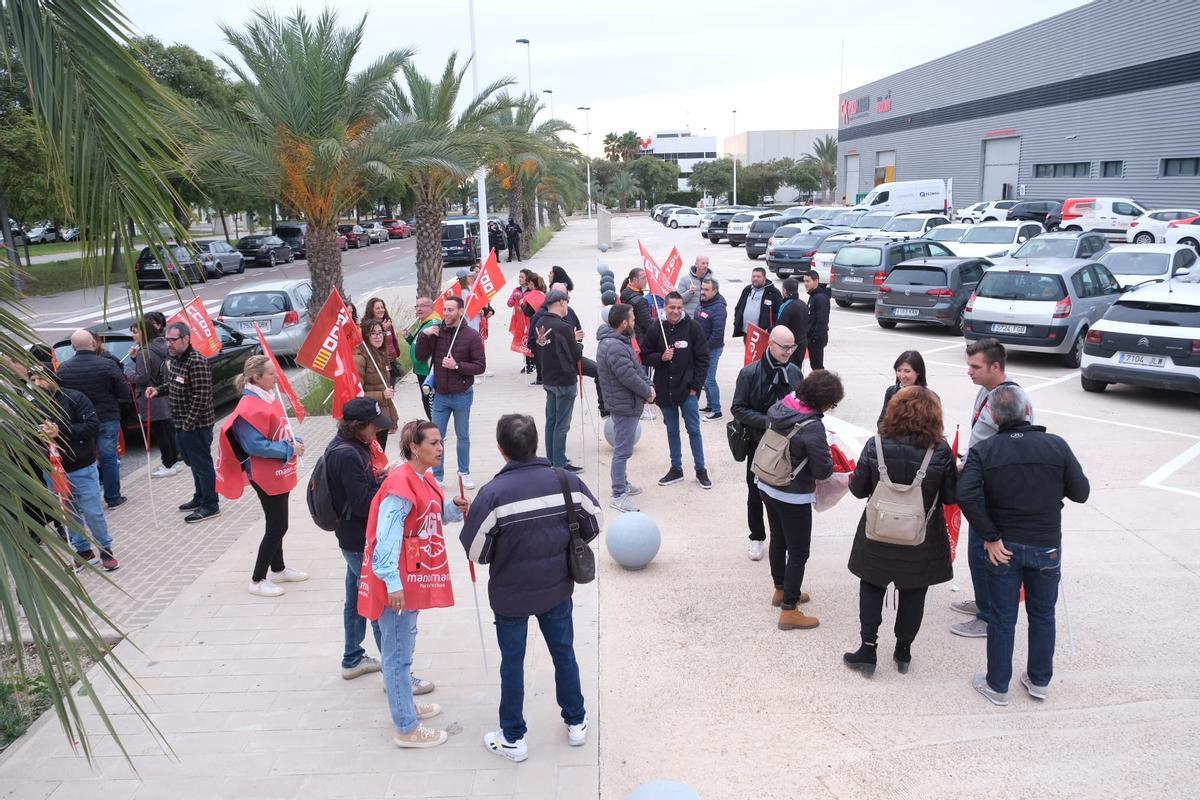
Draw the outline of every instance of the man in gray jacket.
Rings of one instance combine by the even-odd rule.
[[[610,309],[607,325],[601,325],[598,331],[597,363],[600,383],[613,426],[613,454],[610,473],[612,485],[612,507],[623,512],[638,511],[629,498],[640,493],[641,489],[629,483],[626,477],[626,465],[631,456],[639,422],[645,404],[655,400],[655,391],[633,351],[631,340],[635,327],[634,308],[628,304],[618,303]]]
[[[703,280],[710,275],[708,256],[697,256],[693,266],[681,276],[675,289],[684,297],[684,311],[690,318],[696,318],[698,309],[702,299],[701,293]]]

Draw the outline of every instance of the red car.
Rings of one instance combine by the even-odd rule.
[[[357,249],[371,245],[369,236],[362,227],[356,224],[342,224],[337,226],[337,230],[339,234],[346,237],[348,246]]]
[[[407,222],[401,219],[395,219],[389,218],[380,220],[381,224],[387,229],[391,238],[406,238],[412,235],[412,230]]]
[[[340,250],[344,252],[348,250],[348,239],[346,235],[339,232],[337,236],[337,244]]]

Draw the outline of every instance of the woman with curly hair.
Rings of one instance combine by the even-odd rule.
[[[892,583],[898,592],[894,660],[900,673],[907,673],[911,658],[911,646],[921,626],[927,587],[951,580],[953,573],[942,505],[956,503],[957,471],[951,449],[943,437],[943,412],[937,395],[927,388],[914,385],[899,389],[887,406],[886,415],[878,433],[864,446],[848,488],[855,497],[868,498],[880,481],[880,462],[885,463],[890,483],[910,486],[924,469],[921,488],[927,526],[923,543],[910,546],[872,540],[866,537],[866,510],[860,519],[851,550],[848,569],[860,579],[859,604],[861,643],[859,650],[844,654],[844,663],[870,677],[877,663],[877,638],[887,586]]]

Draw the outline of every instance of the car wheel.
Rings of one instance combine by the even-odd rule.
[[[236,270],[237,274],[243,274],[246,268],[245,263],[245,257],[239,258],[238,269]]]
[[[1080,226],[1071,225],[1061,229],[1067,231],[1079,232],[1083,230]]]
[[[673,229],[678,229],[679,225],[677,221],[671,221],[669,227]]]
[[[219,278],[224,277],[225,274],[222,261],[215,261],[216,268],[215,269],[215,275],[212,277]]]
[[[965,309],[960,311],[956,318],[955,322],[951,327],[951,331],[957,336],[963,336],[965,325]]]
[[[708,237],[710,242],[716,244],[720,242],[720,237],[716,236],[710,236]]]
[[[1074,369],[1079,368],[1087,330],[1086,328],[1081,328],[1077,337],[1070,350],[1062,356],[1061,362],[1063,366]]]
[[[835,299],[835,302],[838,307],[844,308],[848,308],[852,307],[853,303],[851,301],[843,299]]]
[[[269,266],[273,268],[276,267],[277,263],[275,252],[271,251],[269,255]]]
[[[728,243],[730,246],[735,248],[739,246],[739,243],[731,240]]]
[[[1155,238],[1154,234],[1147,232],[1137,233],[1133,240],[1133,243],[1138,244],[1151,244],[1155,243]]]
[[[1080,380],[1081,386],[1084,391],[1094,393],[1099,393],[1105,391],[1109,384],[1108,382],[1090,379],[1081,375]]]
[[[965,217],[958,222],[961,224],[965,224],[969,225],[974,224],[973,218]]]
[[[1188,237],[1180,240],[1179,243],[1189,246],[1196,250],[1199,255],[1200,253],[1200,243],[1195,239]]]
[[[993,217],[987,217],[982,220],[982,222],[993,222],[997,220]]]
[[[751,253],[748,249],[746,253],[748,257],[752,260],[757,260],[759,257],[759,255]]]
[[[888,329],[893,329],[897,327],[897,322],[895,321],[881,318],[877,318],[877,323],[881,328]]]
[[[295,260],[295,255],[293,252],[289,252],[288,258],[287,259],[287,263],[293,263]]]

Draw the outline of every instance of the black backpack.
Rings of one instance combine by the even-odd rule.
[[[327,449],[317,462],[311,474],[306,493],[307,504],[311,516],[316,525],[323,530],[335,531],[339,523],[346,515],[337,510],[332,497],[331,489],[327,475],[327,457],[338,445],[335,441],[334,446]]]

